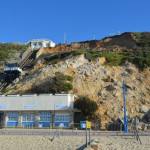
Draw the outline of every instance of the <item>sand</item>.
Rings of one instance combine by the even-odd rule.
[[[85,142],[85,137],[66,137],[68,136],[62,137],[57,137],[52,140],[52,137],[45,136],[13,136],[1,135],[0,138],[0,150],[74,150],[78,148],[84,144]],[[96,139],[100,142],[99,143],[100,150],[150,150],[150,137],[143,136],[141,137],[142,145],[135,140],[136,139],[132,137],[116,136],[103,136],[99,137],[92,137],[92,139]]]
[[[101,137],[98,139],[100,142],[100,144],[99,144],[102,149],[103,150],[150,150],[150,136],[148,137],[145,136],[141,137],[140,137],[142,144],[142,146],[134,137],[116,136],[111,136],[107,137]]]

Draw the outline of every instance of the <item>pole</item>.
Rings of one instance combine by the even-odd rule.
[[[86,128],[86,147],[88,147],[88,136],[87,133],[88,135],[87,130],[87,126]]]
[[[123,94],[124,106],[124,133],[128,133],[128,121],[127,117],[126,104],[126,97],[127,89],[125,83],[125,81],[123,81],[123,85],[122,86],[123,90]]]
[[[90,129],[89,130],[89,146],[90,144],[91,138]]]
[[[64,33],[64,44],[66,44],[66,33]]]
[[[55,105],[54,103],[54,108],[52,116],[52,130],[54,128],[55,120]]]

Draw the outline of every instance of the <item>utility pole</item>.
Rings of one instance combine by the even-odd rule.
[[[122,84],[123,94],[124,108],[124,133],[128,133],[128,120],[127,115],[126,104],[126,100],[127,88],[125,84],[125,82],[123,79],[123,86]]]
[[[95,38],[95,34],[93,34],[93,40],[97,39]]]
[[[67,39],[66,33],[64,33],[64,44],[66,44],[66,37]]]

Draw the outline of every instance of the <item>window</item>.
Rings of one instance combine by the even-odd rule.
[[[23,121],[25,122],[30,121],[34,121],[34,114],[23,114]]]
[[[69,122],[70,120],[70,115],[64,115],[64,121]]]
[[[70,115],[64,114],[66,115],[60,114],[56,114],[55,117],[55,122],[69,122],[70,120]]]
[[[18,113],[16,112],[9,112],[8,115],[8,121],[18,121]]]
[[[51,121],[51,116],[50,112],[40,112],[40,121]]]
[[[45,43],[46,47],[51,47],[49,45],[51,44],[47,43],[46,44]]]

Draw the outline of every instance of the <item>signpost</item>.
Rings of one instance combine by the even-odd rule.
[[[91,129],[91,122],[87,121],[86,122],[86,127],[87,129]]]
[[[90,121],[81,121],[80,124],[81,129],[86,129],[86,148],[88,146],[88,142],[90,145],[91,136],[90,138],[91,134],[90,136],[91,123]],[[88,140],[88,129],[89,131],[89,143]]]

